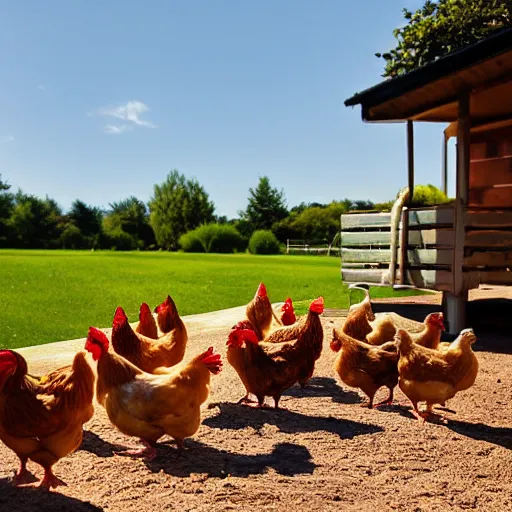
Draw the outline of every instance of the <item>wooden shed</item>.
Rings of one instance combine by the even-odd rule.
[[[362,119],[367,122],[405,122],[408,152],[408,185],[410,198],[414,185],[414,122],[432,122],[449,124],[443,131],[444,153],[442,175],[443,189],[447,190],[447,140],[456,136],[456,198],[450,204],[425,208],[404,208],[400,228],[399,257],[393,260],[393,284],[402,283],[442,291],[448,330],[455,334],[467,325],[465,316],[468,290],[483,284],[512,285],[512,29],[508,29],[480,42],[448,55],[405,75],[385,81],[346,100],[345,106],[362,105]],[[365,223],[375,224],[375,220],[359,218],[355,232],[368,231]],[[345,280],[357,281],[357,269],[350,269],[344,276]]]

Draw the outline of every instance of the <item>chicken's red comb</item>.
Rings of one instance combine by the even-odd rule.
[[[282,307],[282,311],[293,312],[294,310],[292,300],[291,298],[287,298]]]
[[[207,351],[200,356],[200,360],[212,374],[218,374],[222,369],[222,361],[220,353],[214,353],[214,349],[212,345]]]
[[[113,321],[113,327],[118,327],[122,325],[128,321],[128,318],[124,311],[122,307],[118,306],[116,309]]]
[[[313,301],[310,306],[309,310],[314,313],[320,314],[323,313],[324,309],[324,301],[323,297],[319,297]]]
[[[4,368],[3,369],[15,366],[17,366],[17,361],[16,357],[12,351],[8,350],[0,350],[0,368]]]
[[[94,327],[89,327],[88,335],[84,349],[92,354],[94,360],[97,361],[102,353],[108,352],[109,344],[109,340],[104,332]]]
[[[172,299],[169,294],[166,299],[158,306],[155,309],[155,313],[159,313],[166,309],[168,309],[171,307],[172,303]]]
[[[259,297],[267,297],[267,291],[265,286],[264,283],[260,283],[256,294]]]
[[[255,331],[251,329],[243,328],[245,329],[239,329],[240,337],[241,340],[245,342],[249,342],[257,344],[259,343],[259,340]]]

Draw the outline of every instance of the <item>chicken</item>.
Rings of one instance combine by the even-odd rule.
[[[321,297],[311,303],[308,315],[301,331],[296,339],[280,343],[268,343],[264,341],[260,341],[255,331],[245,327],[243,322],[234,328],[228,340],[228,350],[235,348],[240,349],[237,355],[238,359],[236,363],[230,362],[235,368],[248,392],[257,396],[257,403],[247,403],[252,406],[263,407],[266,395],[274,398],[275,409],[279,407],[279,401],[283,392],[297,382],[304,385],[313,373],[317,354],[322,351],[317,346],[318,340],[323,341],[323,330],[319,315],[324,311],[323,298]]]
[[[139,314],[139,321],[137,325],[134,330],[137,334],[141,334],[147,338],[156,339],[158,338],[158,329],[156,321],[147,303],[142,303],[140,307]]]
[[[412,403],[414,416],[425,421],[432,413],[432,407],[436,404],[444,404],[447,400],[452,398],[458,392],[468,389],[474,384],[478,371],[478,361],[471,347],[477,339],[472,329],[466,329],[462,331],[456,340],[451,343],[447,349],[442,351],[424,347],[413,342],[412,338],[404,329],[399,329],[395,336],[399,354],[398,368],[399,376],[399,387]],[[418,411],[418,403],[424,401],[427,405],[425,412]]]
[[[422,330],[418,331],[416,326],[416,332],[410,332],[414,342],[425,347],[436,349],[440,348],[441,333],[445,330],[444,322],[442,313],[437,312],[435,313],[430,313],[425,319],[422,325]],[[367,335],[366,340],[369,344],[378,345],[393,340],[395,334],[398,327],[394,325],[393,321],[394,317],[390,316],[377,320],[373,325],[373,330]],[[401,325],[410,325],[414,328],[417,323],[411,324],[401,321]],[[402,317],[397,315],[401,320],[409,320]]]
[[[178,351],[178,345],[183,352],[179,361],[183,359],[188,338],[186,327],[179,314],[175,303],[169,294],[164,302],[155,308],[155,312],[157,315],[157,320],[159,331],[159,337],[171,333]]]
[[[365,341],[367,336],[372,330],[371,322],[375,320],[375,316],[371,307],[370,296],[368,291],[364,289],[365,297],[361,303],[355,304],[350,307],[347,317],[342,327],[343,332],[354,339],[361,341]]]
[[[333,368],[338,374],[343,383],[351,387],[361,389],[367,396],[369,401],[362,405],[372,409],[375,394],[380,387],[385,386],[389,389],[389,395],[387,399],[375,405],[391,405],[393,401],[393,393],[398,381],[398,371],[397,367],[398,357],[397,348],[395,342],[389,342],[380,346],[374,346],[358,340],[337,329],[333,329],[333,338],[330,345],[332,350],[339,353],[335,360]]]
[[[166,434],[172,437],[181,450],[185,438],[192,436],[198,430],[201,421],[200,406],[207,400],[210,390],[210,375],[221,372],[222,364],[220,355],[215,353],[212,346],[186,364],[181,364],[160,375],[153,375],[143,371],[121,356],[109,350],[109,340],[103,332],[91,326],[85,347],[97,362],[97,379],[96,394],[98,402],[104,406],[111,422],[124,434],[140,438],[145,448],[137,450],[129,450],[122,453],[135,456],[144,456],[148,460],[152,460],[156,455],[155,443]]]
[[[180,318],[175,327],[156,340],[135,333],[123,309],[119,306],[114,314],[112,333],[112,346],[116,352],[144,371],[150,373],[158,373],[180,362],[184,356],[187,338],[186,329]],[[159,318],[174,318],[167,308],[167,302],[159,307]],[[165,319],[162,323],[166,328],[169,325]]]
[[[246,318],[243,322],[246,329],[250,329],[255,331],[259,340],[263,340],[270,331],[272,324],[272,317],[275,318],[279,325],[282,325],[281,320],[278,319],[270,303],[264,283],[261,282],[252,301],[247,304],[246,309]],[[236,325],[231,328],[234,329]]]
[[[292,299],[288,297],[284,303],[281,307],[281,314],[280,319],[283,326],[288,326],[294,324],[296,321],[296,317],[292,301]]]
[[[54,475],[53,466],[62,458],[75,451],[82,443],[83,425],[93,416],[94,374],[86,359],[86,352],[80,352],[75,355],[72,365],[43,376],[39,382],[27,375],[28,370],[26,361],[20,354],[9,350],[0,350],[0,438],[6,446],[15,452],[21,463],[20,469],[14,478],[14,483],[18,485],[31,480],[32,476],[25,467],[29,459],[43,467],[45,474],[38,487],[49,489],[66,484]]]

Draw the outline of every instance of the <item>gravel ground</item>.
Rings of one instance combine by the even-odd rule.
[[[85,427],[84,441],[79,451],[56,464],[54,473],[69,484],[49,493],[30,488],[13,488],[7,480],[18,464],[15,455],[0,444],[0,511],[50,510],[147,512],[155,510],[253,510],[436,511],[477,509],[488,512],[512,510],[512,344],[494,344],[495,336],[483,335],[476,344],[481,370],[474,387],[458,395],[447,404],[448,425],[423,424],[413,419],[406,399],[398,389],[395,406],[373,410],[361,409],[362,396],[340,384],[332,369],[335,354],[328,349],[333,322],[341,326],[341,318],[324,318],[325,334],[324,350],[309,388],[303,391],[294,386],[282,399],[282,405],[289,410],[254,410],[233,404],[242,394],[242,386],[227,361],[221,374],[212,378],[212,393],[203,410],[203,423],[195,436],[187,440],[185,454],[178,455],[175,445],[165,437],[159,446],[157,457],[150,463],[114,455],[116,446],[135,445],[135,441],[119,433],[109,422],[103,409],[97,404],[95,416]],[[243,309],[237,309],[224,316],[205,316],[190,322],[190,338],[186,358],[190,358],[212,344],[224,355],[228,330]],[[77,341],[25,350],[31,372],[37,373],[61,365],[54,362],[68,349],[68,356],[83,343]],[[39,478],[42,470],[29,463]]]

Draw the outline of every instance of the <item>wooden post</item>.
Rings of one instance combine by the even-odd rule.
[[[448,178],[448,140],[449,140],[446,134],[447,133],[443,133],[442,157],[442,185],[441,189],[447,196],[448,192],[448,182],[447,184]]]
[[[407,144],[408,166],[408,179],[409,195],[409,199],[408,204],[412,203],[414,191],[414,138],[413,121],[408,119],[407,124]]]
[[[399,281],[401,285],[407,284],[406,273],[407,275],[408,251],[408,239],[409,217],[409,211],[407,207],[405,207],[402,213],[402,217],[400,235],[400,257],[399,261],[400,277]]]
[[[453,292],[446,295],[444,299],[449,330],[450,334],[457,334],[466,326],[466,308],[468,296],[468,292],[464,282],[464,274],[462,269],[464,258],[464,248],[465,236],[464,213],[469,197],[469,178],[470,120],[470,92],[463,92],[459,98],[458,113],[457,156],[456,189],[456,196],[454,218],[454,244],[452,269],[453,283]]]

